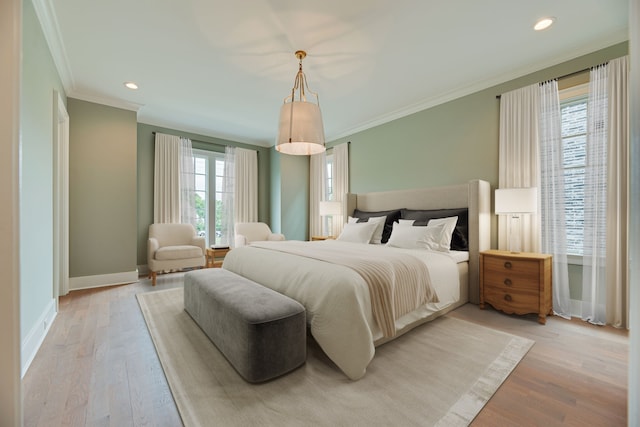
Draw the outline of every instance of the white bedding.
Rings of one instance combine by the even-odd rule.
[[[247,246],[229,251],[222,267],[293,298],[305,306],[312,335],[328,356],[349,378],[355,380],[362,377],[375,352],[374,344],[382,335],[372,316],[368,287],[360,275],[348,267],[263,248]],[[408,324],[453,304],[460,298],[458,269],[455,256],[446,253],[423,250],[391,248],[379,245],[369,245],[327,240],[320,242],[308,242],[309,245],[342,245],[360,252],[367,251],[373,254],[389,251],[406,253],[424,261],[428,267],[432,285],[437,293],[440,302],[423,306],[396,321],[396,330],[400,330]]]

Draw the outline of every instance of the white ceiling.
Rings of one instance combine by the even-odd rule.
[[[33,0],[68,96],[137,110],[139,122],[264,146],[274,145],[281,102],[290,92],[297,69],[296,49],[309,52],[302,65],[311,89],[319,93],[327,142],[335,139],[611,45],[628,39],[628,0],[234,0],[121,0],[99,1],[75,0]],[[555,16],[555,25],[540,33],[531,29],[537,18]],[[136,81],[140,90],[132,91],[122,85],[126,81]]]

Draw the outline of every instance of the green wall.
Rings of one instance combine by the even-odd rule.
[[[332,141],[328,147],[350,141],[350,191],[354,193],[424,187],[463,183],[471,179],[477,178],[489,181],[495,190],[498,182],[499,132],[499,101],[495,96],[524,86],[570,74],[627,54],[628,43],[624,42],[496,86],[451,101],[349,136]],[[581,267],[571,266],[570,273],[571,299],[578,299],[581,294]],[[493,218],[492,247],[497,247],[497,230],[495,218]]]
[[[56,90],[65,101],[64,90],[31,2],[23,1],[22,50],[22,68],[20,120],[21,147],[20,160],[20,309],[21,339],[23,343],[27,335],[33,330],[41,327],[37,323],[53,300],[53,157],[54,99]]]
[[[137,197],[136,174],[136,112],[69,98],[68,111],[70,117],[69,178],[69,237],[70,277],[95,276],[118,273],[128,273],[136,270],[136,215]]]
[[[193,148],[224,153],[225,146],[232,146],[254,150],[258,151],[258,213],[259,221],[270,223],[270,194],[271,190],[270,181],[271,171],[270,148],[250,145],[228,140],[196,134],[179,130],[170,129],[142,123],[137,123],[137,187],[138,191],[137,208],[137,264],[141,266],[147,264],[147,251],[148,229],[153,222],[153,202],[154,150],[155,138],[152,132],[158,132],[185,137],[191,139]]]
[[[275,221],[272,231],[284,234],[287,240],[308,240],[309,194],[309,156],[282,155],[272,147],[272,167],[274,172],[272,176],[276,180],[271,183],[272,189],[272,211],[280,221]]]

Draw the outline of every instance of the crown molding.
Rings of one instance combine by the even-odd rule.
[[[274,146],[276,144],[267,141],[242,137],[228,133],[218,132],[208,128],[195,126],[155,117],[147,117],[141,114],[138,118],[138,123],[145,124],[162,128],[191,133],[233,142],[267,148]]]
[[[328,142],[349,136],[389,122],[436,106],[516,79],[560,64],[628,40],[628,31],[622,30],[603,40],[597,44],[593,44],[575,49],[568,53],[554,57],[550,57],[547,61],[534,64],[515,70],[510,70],[493,78],[475,82],[466,86],[432,97],[379,116],[373,119],[336,133],[327,138]]]
[[[57,69],[64,88],[65,92],[69,92],[75,87],[75,83],[73,75],[66,52],[54,8],[50,0],[32,0],[35,10],[54,62]]]
[[[98,95],[89,94],[73,90],[67,91],[67,97],[108,106],[128,110],[133,111],[137,113],[145,104],[139,104],[114,98],[98,96]]]

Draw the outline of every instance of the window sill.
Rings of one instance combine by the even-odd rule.
[[[567,263],[570,265],[583,265],[583,257],[578,255],[567,255]]]

